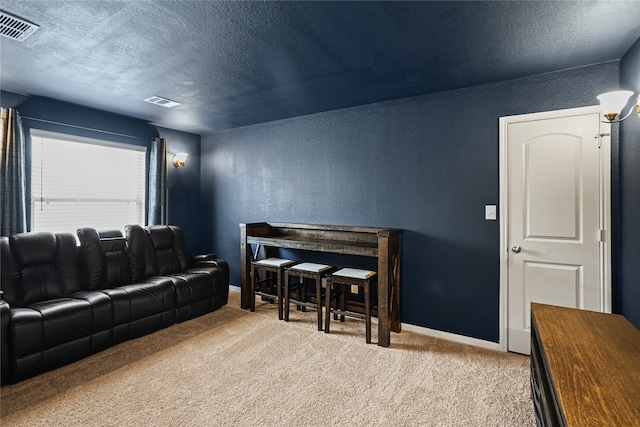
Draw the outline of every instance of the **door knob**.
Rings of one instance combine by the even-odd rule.
[[[521,252],[521,247],[518,245],[513,245],[511,249],[513,251],[511,252],[517,253]]]

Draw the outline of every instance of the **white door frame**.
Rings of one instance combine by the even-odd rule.
[[[525,118],[529,120],[542,120],[556,118],[560,113],[564,115],[601,114],[600,106],[591,106],[570,109],[503,117],[499,118],[499,164],[500,196],[499,205],[500,231],[500,258],[499,329],[499,346],[501,350],[506,352],[508,348],[507,336],[508,318],[508,262],[510,253],[509,249],[508,196],[509,192],[506,162],[508,158],[507,147],[507,128],[510,123],[520,122]],[[601,311],[611,313],[611,184],[611,151],[610,124],[601,122],[600,131],[601,148],[600,155],[600,229],[603,230],[600,246],[601,278]]]

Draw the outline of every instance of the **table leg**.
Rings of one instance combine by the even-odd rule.
[[[242,223],[240,227],[241,231],[241,243],[240,247],[241,257],[240,275],[241,297],[241,309],[249,309],[251,306],[251,297],[252,295],[250,287],[250,269],[252,257],[251,248],[247,243],[247,236],[246,227]]]
[[[378,261],[378,346],[388,347],[390,344],[390,320],[389,316],[390,312],[389,299],[389,281],[388,260],[386,252],[380,246]]]

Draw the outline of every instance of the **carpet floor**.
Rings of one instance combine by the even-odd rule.
[[[116,346],[75,363],[16,384],[0,388],[0,423],[3,427],[18,426],[286,426],[290,425],[401,426],[535,426],[529,392],[529,357],[459,344],[411,332],[392,333],[390,348],[364,344],[364,321],[349,318],[344,324],[332,321],[332,334],[316,331],[315,313],[291,312],[290,322],[278,321],[276,305],[258,302],[254,313],[239,308],[239,292],[231,292],[229,304],[217,311]],[[374,324],[372,337],[375,343],[378,331]]]

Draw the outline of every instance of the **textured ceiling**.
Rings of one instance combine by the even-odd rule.
[[[640,1],[460,2],[274,2],[102,0],[65,1],[51,0],[0,0],[1,9],[40,25],[40,29],[23,43],[0,37],[0,89],[20,94],[48,97],[146,120],[157,125],[198,134],[328,110],[435,92],[620,59],[640,36]],[[181,102],[179,107],[169,109],[142,102],[153,94]]]

